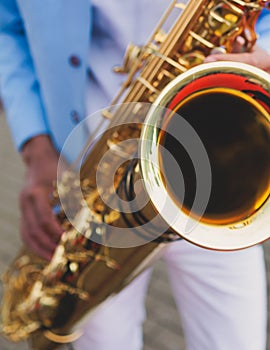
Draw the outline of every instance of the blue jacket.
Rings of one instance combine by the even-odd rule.
[[[60,150],[69,133],[85,114],[85,90],[87,57],[89,50],[90,24],[90,0],[0,0],[0,72],[1,92],[9,123],[15,143],[19,149],[29,138],[39,134],[50,134],[56,146]],[[60,46],[59,42],[68,43]],[[45,22],[45,18],[50,20]]]
[[[18,150],[30,138],[39,134],[50,134],[55,144],[56,148],[60,150],[66,138],[74,127],[85,115],[85,90],[87,63],[87,59],[91,29],[91,12],[89,0],[0,0],[0,77],[2,96],[8,120]],[[260,43],[270,51],[270,25],[269,27],[270,12],[265,10],[257,29],[261,34]],[[65,45],[58,45],[64,41]]]

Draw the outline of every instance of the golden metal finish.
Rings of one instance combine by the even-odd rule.
[[[55,343],[64,344],[73,342],[80,338],[83,334],[83,332],[79,331],[73,333],[68,335],[62,336],[64,335],[58,335],[48,330],[47,330],[43,332],[45,333],[44,334],[47,339]]]
[[[251,66],[233,62],[218,62],[220,63],[204,64],[193,68],[172,81],[162,92],[149,112],[141,136],[143,140],[152,140],[152,142],[142,142],[141,154],[144,155],[141,161],[142,176],[149,196],[156,209],[167,222],[171,222],[171,227],[185,239],[200,246],[217,250],[230,250],[241,249],[262,242],[270,237],[266,229],[268,222],[270,187],[270,89],[269,74]],[[204,208],[195,205],[196,196],[200,189],[200,179],[207,187],[207,180],[203,171],[194,179],[194,172],[188,165],[189,161],[177,141],[185,139],[181,131],[185,126],[182,120],[187,120],[197,132],[207,151],[207,156],[212,167],[211,194]],[[163,151],[163,147],[171,153],[182,171],[185,182],[185,193],[181,193],[178,178],[176,177],[177,169]],[[262,93],[266,100],[266,105],[256,97]],[[163,203],[168,196],[173,200]]]

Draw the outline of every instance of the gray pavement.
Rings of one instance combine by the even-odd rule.
[[[15,255],[20,245],[20,241],[18,233],[18,228],[19,214],[17,202],[17,198],[21,187],[24,175],[23,167],[20,159],[13,147],[3,115],[4,114],[0,114],[0,224],[1,230],[0,235],[1,239],[0,244],[0,275],[4,272],[9,263]],[[144,350],[183,350],[185,349],[183,336],[180,323],[167,278],[166,270],[163,262],[158,262],[155,266],[150,285],[146,301],[147,315],[147,319],[144,326],[145,342]],[[0,337],[0,350],[27,350],[26,344],[13,344]],[[266,255],[266,261],[268,269],[268,285],[270,280],[270,241],[264,244]],[[2,292],[2,286],[0,286],[0,297]],[[270,350],[270,344],[267,349]],[[227,349],[230,350],[238,350],[236,349]]]

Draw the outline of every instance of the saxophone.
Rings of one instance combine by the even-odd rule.
[[[115,69],[120,73],[128,73],[127,80],[109,108],[103,112],[104,119],[109,121],[109,126],[97,141],[90,140],[90,147],[85,150],[80,170],[66,172],[58,183],[55,201],[62,206],[58,216],[65,231],[51,261],[47,262],[24,247],[12,264],[4,277],[5,291],[2,306],[2,333],[9,339],[16,342],[28,339],[33,349],[50,350],[75,340],[80,334],[77,325],[87,314],[109,296],[119,291],[158,257],[166,243],[182,237],[191,242],[210,249],[229,250],[251,246],[268,238],[264,230],[270,190],[270,128],[269,124],[270,96],[269,75],[251,66],[234,63],[203,64],[205,57],[214,52],[232,52],[237,36],[243,38],[245,51],[250,51],[256,40],[254,26],[262,8],[270,4],[265,0],[189,0],[186,6],[178,0],[174,0],[166,12],[146,45],[142,47],[130,46],[122,66]],[[188,191],[182,194],[172,173],[180,164]],[[194,150],[194,144],[200,150],[198,162],[192,168],[185,147]],[[204,204],[197,198],[197,191],[206,199]],[[113,174],[112,184],[106,184],[109,173]],[[172,16],[175,22],[166,30]],[[183,138],[183,131],[193,140]],[[168,151],[176,161],[166,157]],[[255,167],[259,156],[260,162],[259,169]],[[74,191],[78,206],[74,204]],[[179,138],[184,146],[179,145]]]

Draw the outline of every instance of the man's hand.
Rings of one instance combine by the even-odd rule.
[[[228,54],[214,54],[207,57],[206,56],[205,62],[226,61],[234,61],[239,62],[246,63],[259,68],[269,73],[270,73],[270,54],[269,54],[264,50],[259,47],[256,44],[251,52],[236,52]],[[239,51],[239,48],[238,50],[235,51]]]
[[[20,206],[22,215],[21,224],[21,234],[24,241],[29,248],[46,259],[50,259],[53,252],[62,233],[60,225],[56,218],[50,205],[50,198],[53,188],[53,183],[57,177],[57,168],[59,155],[54,148],[48,136],[44,135],[40,135],[32,139],[26,143],[22,151],[23,159],[26,165],[26,177],[24,186],[20,196]]]

